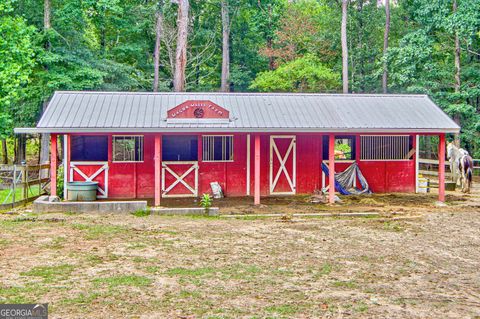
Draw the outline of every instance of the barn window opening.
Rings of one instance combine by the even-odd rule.
[[[113,162],[143,162],[144,156],[144,136],[113,136]]]
[[[233,136],[204,135],[202,138],[203,161],[233,161]]]
[[[364,135],[360,137],[361,145],[361,160],[405,160],[412,159],[414,154],[413,141],[412,136],[404,135]]]
[[[198,137],[195,135],[166,135],[162,137],[162,161],[198,161]]]
[[[356,139],[355,136],[335,136],[335,160],[355,160]],[[323,159],[328,161],[329,140],[329,136],[323,136]]]
[[[81,135],[72,135],[70,139],[70,161],[108,161],[108,136]]]

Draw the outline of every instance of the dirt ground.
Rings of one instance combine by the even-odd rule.
[[[344,198],[342,205],[330,206],[309,204],[307,197],[263,201],[264,207],[254,208],[240,199],[234,206],[217,201],[223,214],[238,214],[239,218],[211,217],[185,217],[79,214],[49,214],[35,215],[26,211],[0,214],[0,303],[48,302],[52,318],[419,318],[480,318],[480,195],[477,190],[473,195],[449,194],[447,206],[436,206],[434,195],[380,195]],[[377,217],[292,217],[284,215],[298,212],[377,212]],[[278,213],[279,217],[267,218],[242,216],[254,213]]]

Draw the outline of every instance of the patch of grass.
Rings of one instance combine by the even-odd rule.
[[[130,214],[136,217],[144,217],[149,216],[151,215],[151,211],[147,209],[143,209],[145,210],[138,210],[134,212],[133,212]]]
[[[48,290],[45,285],[33,284],[28,284],[25,286],[18,286],[4,287],[0,287],[0,303],[9,303],[14,304],[29,303],[33,303],[38,302],[38,298],[46,293]]]
[[[352,281],[337,281],[333,282],[333,286],[336,287],[341,287],[350,288],[352,289],[357,287],[357,283],[356,282],[351,280]]]
[[[50,266],[41,266],[35,267],[28,271],[20,273],[21,275],[26,276],[30,276],[39,277],[43,278],[44,282],[52,282],[67,279],[74,270],[74,265],[66,264],[60,264],[62,265]]]
[[[104,284],[108,286],[109,288],[113,288],[121,286],[140,287],[149,286],[153,281],[152,279],[144,276],[132,275],[117,275],[119,276],[114,276],[94,279],[93,281],[97,286]]]
[[[147,266],[146,268],[145,266],[145,271],[149,272],[147,273],[155,274],[160,272],[161,268],[158,266]]]
[[[72,224],[72,228],[85,232],[85,238],[90,240],[94,239],[98,239],[105,236],[109,236],[128,232],[128,228],[119,226],[109,225],[101,225],[97,224],[93,225],[80,224],[76,223],[77,224]]]
[[[319,272],[320,275],[327,275],[331,273],[332,272],[333,266],[329,263],[324,263],[324,265],[323,263]]]
[[[87,305],[91,304],[94,300],[101,296],[101,294],[96,292],[87,294],[82,293],[72,298],[68,298],[61,301],[62,304],[79,306],[83,305]]]
[[[386,230],[390,231],[399,232],[403,231],[403,229],[398,222],[391,221],[387,221],[383,223],[383,228]]]
[[[64,215],[71,216],[78,215],[81,213],[75,212],[63,212]]]
[[[368,310],[368,305],[363,302],[360,302],[360,303],[356,305],[354,309],[355,309],[356,312],[364,312]]]
[[[4,248],[8,246],[11,242],[11,241],[6,239],[0,238],[0,248]]]
[[[189,269],[181,267],[175,267],[177,268],[172,268],[168,270],[167,270],[166,274],[172,276],[178,275],[179,276],[202,276],[215,273],[219,271],[215,268],[209,267],[204,267]]]
[[[103,260],[100,256],[93,254],[88,254],[86,258],[87,261],[92,265],[97,265],[103,262]]]
[[[66,238],[61,236],[53,238],[53,239],[50,243],[46,244],[45,247],[51,249],[62,249],[64,246],[65,241],[66,243]]]
[[[198,291],[181,290],[179,293],[179,297],[182,298],[193,298],[197,299],[202,297],[201,293],[197,292]]]
[[[135,242],[130,244],[127,246],[127,249],[135,250],[138,249],[142,249],[147,247],[147,244],[139,242]]]
[[[4,190],[0,190],[0,204],[4,202],[4,201],[8,196],[8,200],[4,203],[12,203],[13,196],[13,193],[9,195],[11,189],[6,189]],[[28,191],[28,197],[38,196],[39,194],[39,185],[30,185]],[[18,186],[15,190],[15,201],[22,200],[24,197],[24,192],[23,188],[19,187]]]
[[[283,305],[265,307],[265,312],[272,313],[284,316],[285,315],[291,315],[295,314],[298,310],[298,306],[294,305],[285,304]]]

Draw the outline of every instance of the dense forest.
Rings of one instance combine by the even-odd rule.
[[[161,91],[258,91],[380,93],[426,93],[462,126],[461,143],[478,159],[480,154],[480,0],[450,0],[446,1],[414,0],[373,1],[361,0],[157,0],[0,0],[0,133],[4,162],[6,148],[14,148],[17,159],[23,157],[25,137],[13,138],[13,126],[34,126],[54,90]]]

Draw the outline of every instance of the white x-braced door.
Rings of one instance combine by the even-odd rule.
[[[285,195],[296,193],[296,136],[292,135],[279,135],[270,137],[270,194]]]
[[[199,166],[197,161],[162,161],[162,197],[198,197],[198,170]]]

